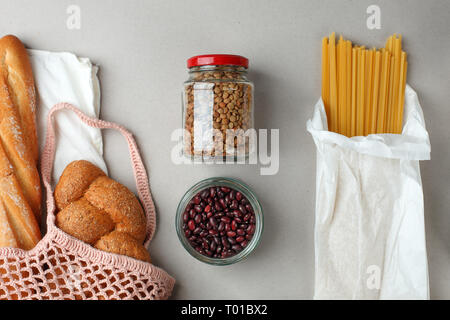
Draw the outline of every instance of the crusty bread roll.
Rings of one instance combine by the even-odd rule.
[[[27,250],[33,248],[41,237],[37,221],[40,219],[41,191],[39,175],[37,170],[38,150],[35,117],[35,108],[36,104],[34,83],[30,64],[26,50],[20,40],[13,36],[6,36],[0,39],[0,190],[0,232],[2,239],[0,246],[17,246]]]
[[[118,231],[114,231],[104,236],[96,243],[96,247],[101,250],[129,256],[133,257],[139,260],[150,261],[150,256],[148,252],[142,244],[136,241],[128,233]]]
[[[56,206],[59,211],[56,216],[56,225],[65,232],[101,250],[129,256],[144,261],[150,261],[150,255],[143,245],[146,233],[146,222],[143,210],[135,195],[124,186],[106,176],[104,172],[90,162],[80,159],[69,164],[64,170],[55,189],[55,198]]]

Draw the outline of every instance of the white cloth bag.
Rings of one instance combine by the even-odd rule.
[[[322,99],[316,104],[313,117],[307,123],[307,129],[313,136],[317,149],[315,242],[315,299],[429,299],[429,285],[424,220],[424,205],[419,160],[430,160],[430,143],[424,120],[423,113],[416,94],[412,88],[406,86],[403,130],[401,135],[385,134],[375,134],[364,137],[348,137],[327,131],[327,119]]]

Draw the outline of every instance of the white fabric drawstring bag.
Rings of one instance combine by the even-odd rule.
[[[315,243],[315,299],[429,299],[429,285],[424,220],[424,205],[419,160],[430,160],[430,144],[422,111],[415,91],[406,85],[403,130],[401,135],[387,134],[373,134],[366,137],[354,137],[350,138],[328,131],[326,115],[322,99],[316,104],[313,117],[307,123],[307,130],[311,133],[317,148]]]

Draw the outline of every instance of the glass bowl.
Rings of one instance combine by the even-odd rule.
[[[263,213],[262,208],[254,193],[250,189],[247,185],[233,178],[217,177],[212,177],[199,182],[190,188],[184,195],[180,201],[177,210],[175,222],[175,225],[178,237],[183,246],[189,254],[200,261],[213,265],[230,265],[239,262],[248,256],[258,245],[263,229]],[[183,230],[183,216],[184,210],[197,193],[209,187],[226,187],[238,191],[244,195],[253,209],[255,216],[255,230],[253,236],[249,241],[246,247],[234,255],[223,258],[210,257],[200,253],[190,244]]]

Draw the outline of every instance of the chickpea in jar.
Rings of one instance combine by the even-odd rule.
[[[240,56],[226,55],[209,55],[207,56],[197,56],[188,60],[188,64],[190,76],[189,80],[185,82],[183,102],[183,123],[185,131],[184,142],[184,154],[188,156],[213,157],[219,158],[227,156],[247,156],[250,149],[249,143],[248,130],[253,128],[253,84],[245,78],[249,61],[245,58]]]

